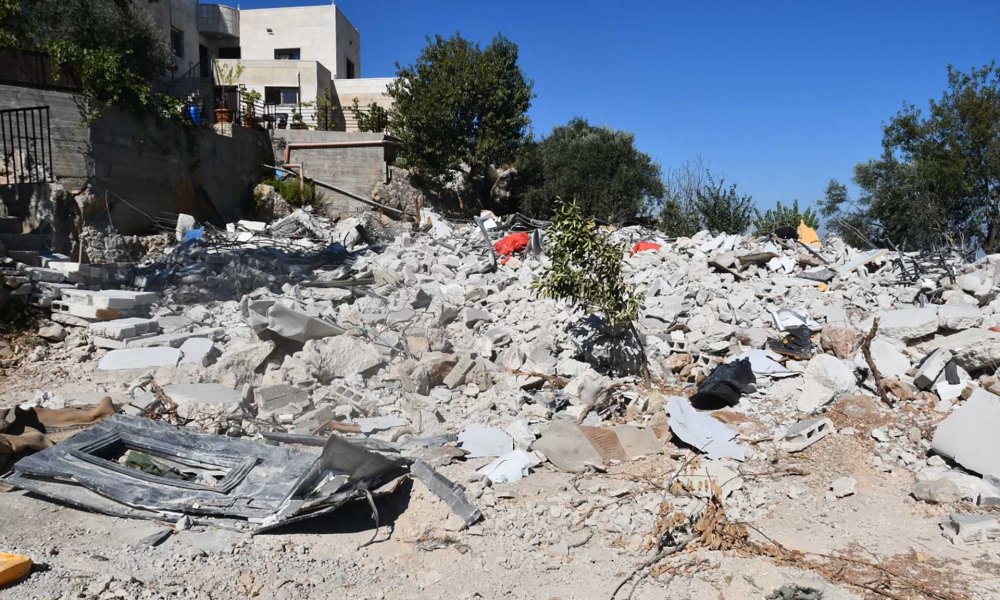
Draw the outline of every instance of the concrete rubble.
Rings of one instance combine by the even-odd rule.
[[[458,483],[478,505],[486,521],[508,522],[500,501],[540,473],[576,473],[579,480],[645,461],[683,461],[700,454],[703,478],[726,477],[724,507],[734,517],[751,522],[765,514],[772,494],[741,473],[767,471],[799,457],[818,457],[835,445],[858,439],[866,445],[865,470],[913,473],[915,501],[968,509],[1000,502],[994,483],[1000,480],[1000,377],[999,302],[990,283],[1000,258],[930,260],[886,250],[858,251],[834,238],[812,251],[773,239],[708,234],[669,240],[637,225],[616,230],[611,236],[624,245],[650,240],[661,247],[626,256],[626,272],[645,299],[637,327],[653,384],[608,368],[612,357],[596,343],[586,315],[534,294],[531,285],[547,263],[544,255],[525,250],[494,266],[487,247],[508,233],[504,220],[487,214],[483,226],[430,216],[422,231],[365,217],[347,228],[300,208],[270,224],[242,222],[194,236],[199,224],[178,220],[178,243],[162,247],[135,265],[27,264],[4,258],[4,286],[49,313],[39,336],[47,342],[19,367],[68,364],[80,380],[108,395],[129,415],[154,416],[158,398],[141,382],[153,379],[176,406],[174,425],[237,438],[339,436],[439,468],[469,463],[475,473]],[[592,509],[583,520],[637,548],[636,531],[652,527],[662,492],[641,495],[625,516],[596,508],[614,496],[608,488],[594,488],[595,497],[573,500]],[[744,360],[751,380],[733,387],[732,401],[712,410],[698,410],[689,399],[718,367]],[[845,503],[867,494],[868,481],[845,467],[823,473],[823,497]],[[999,536],[996,522],[956,513],[941,527],[956,544],[978,542]],[[801,361],[766,349],[797,326],[809,330],[813,356]],[[862,347],[876,317],[881,323],[870,346]],[[54,381],[43,398],[65,398]],[[881,375],[877,382],[864,355],[868,352]],[[705,505],[675,499],[695,512]]]

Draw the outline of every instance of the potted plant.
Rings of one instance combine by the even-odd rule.
[[[244,127],[253,128],[258,126],[258,120],[255,113],[256,103],[260,101],[262,96],[259,91],[253,90],[241,89],[240,95],[245,106],[245,110],[243,118],[243,123]]]
[[[297,110],[293,110],[292,115],[292,121],[290,125],[290,129],[302,130],[307,129],[307,125],[303,120],[302,114]]]
[[[221,94],[220,107],[215,108],[215,112],[216,123],[232,123],[232,110],[229,105],[229,97],[228,93],[229,89],[236,86],[244,71],[244,66],[240,61],[233,64],[222,63],[217,58],[213,62],[213,67],[215,74],[216,84],[221,90]]]

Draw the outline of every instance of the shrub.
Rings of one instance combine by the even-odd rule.
[[[558,201],[554,220],[546,235],[545,250],[552,263],[532,285],[539,296],[569,301],[575,308],[601,313],[609,330],[621,330],[630,325],[637,319],[641,303],[641,295],[637,293],[634,286],[626,282],[623,268],[625,248],[611,242],[607,236],[597,231],[594,222],[585,216],[576,201]]]
[[[736,190],[736,185],[732,184],[727,188],[722,178],[717,182],[709,175],[707,184],[697,192],[694,204],[695,208],[700,215],[702,227],[714,233],[740,234],[745,232],[752,223],[753,208],[751,195],[739,195]]]
[[[299,179],[293,176],[288,176],[283,179],[271,178],[263,180],[261,183],[272,186],[275,190],[290,206],[297,207],[302,207],[308,205],[315,205],[320,203],[322,199],[322,193],[317,193],[315,184],[312,182],[305,182],[304,186],[300,187]],[[259,199],[254,198],[259,204]]]
[[[804,221],[806,225],[814,229],[819,227],[819,218],[811,207],[800,212],[797,199],[789,207],[783,206],[779,200],[774,209],[768,209],[764,214],[755,209],[756,217],[754,221],[754,227],[759,234],[769,234],[783,227],[790,227],[794,228]]]

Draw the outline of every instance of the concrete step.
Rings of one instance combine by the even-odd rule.
[[[0,233],[0,241],[7,250],[19,250],[41,252],[46,252],[50,250],[48,240],[49,236],[42,234],[20,234]]]
[[[21,219],[17,217],[7,216],[2,216],[0,219],[0,234],[20,234],[22,230],[22,226]]]

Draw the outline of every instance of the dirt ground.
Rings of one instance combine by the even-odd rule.
[[[0,592],[4,600],[83,598],[317,598],[342,596],[385,599],[442,598],[609,599],[613,597],[717,599],[767,598],[783,586],[799,586],[799,593],[775,598],[1000,598],[1000,544],[954,545],[942,535],[939,523],[950,511],[981,512],[987,508],[930,505],[911,498],[912,474],[902,467],[886,472],[873,466],[872,441],[865,427],[833,435],[797,455],[776,454],[769,464],[759,460],[742,465],[743,485],[725,503],[731,521],[745,527],[751,541],[763,548],[776,543],[784,550],[777,555],[723,542],[721,551],[696,546],[645,567],[656,551],[650,547],[661,492],[648,482],[675,473],[688,454],[682,450],[615,466],[606,473],[571,475],[544,465],[516,484],[485,486],[472,475],[490,459],[475,459],[441,468],[445,475],[464,485],[484,513],[483,521],[461,532],[445,506],[416,481],[377,501],[382,526],[376,532],[367,503],[346,507],[328,518],[260,536],[200,526],[174,533],[162,545],[150,547],[141,540],[165,527],[160,523],[124,520],[65,507],[17,491],[0,494],[0,551],[30,556],[37,566],[28,579]],[[26,366],[0,380],[0,397],[5,405],[30,399],[39,389],[94,389],[88,381],[68,380],[73,372]],[[828,494],[831,480],[845,475],[857,479],[855,494],[837,500]],[[807,595],[805,587],[821,591],[821,596]]]

